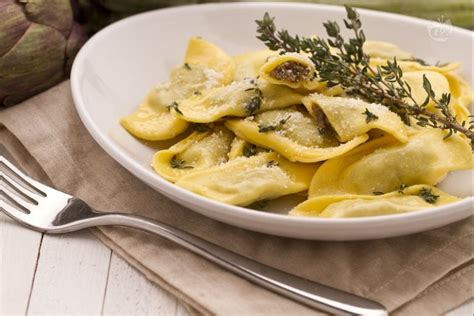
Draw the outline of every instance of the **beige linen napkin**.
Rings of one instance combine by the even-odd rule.
[[[44,181],[50,180],[57,188],[82,198],[99,210],[133,213],[156,219],[178,227],[246,256],[287,272],[379,301],[395,314],[412,315],[429,315],[440,314],[472,297],[473,259],[472,244],[473,228],[472,217],[439,229],[409,236],[371,241],[336,242],[305,241],[265,235],[233,227],[201,216],[176,204],[143,184],[106,154],[92,139],[77,116],[70,93],[69,82],[65,82],[22,104],[0,111],[0,122],[5,126],[0,129],[1,141],[28,171],[37,168]],[[224,315],[309,315],[317,312],[246,281],[187,251],[159,237],[130,229],[114,227],[93,230],[100,239],[153,281],[166,289],[201,313]]]

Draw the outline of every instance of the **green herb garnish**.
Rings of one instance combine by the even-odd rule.
[[[269,201],[267,200],[259,200],[261,201],[257,201],[251,204],[250,207],[251,208],[263,209],[267,207],[268,207]]]
[[[187,63],[184,63],[184,67],[188,70],[192,70],[191,66]]]
[[[186,166],[186,162],[184,160],[180,159],[179,160],[175,154],[170,161],[170,166],[175,169],[191,169],[195,167],[187,165]]]
[[[412,58],[408,59],[402,59],[402,61],[409,61],[418,63],[424,66],[432,66],[429,63],[424,60],[420,58]],[[435,65],[438,66],[438,64]]]
[[[437,203],[436,202],[439,197],[439,195],[436,195],[432,194],[432,189],[422,188],[419,193],[418,195],[422,198],[427,202],[431,204]]]
[[[212,128],[206,124],[195,123],[194,125],[193,123],[193,130],[197,132],[202,133],[209,131]]]
[[[178,106],[180,105],[175,101],[171,103],[168,107],[169,109],[173,109],[178,113],[181,115],[183,115],[182,111],[180,110]]]
[[[255,79],[251,79],[250,82],[254,86],[245,90],[246,91],[253,92],[255,95],[249,99],[249,101],[244,104],[244,107],[246,114],[250,115],[254,113],[259,110],[264,97],[263,93],[259,87],[258,88],[257,82]]]
[[[401,184],[400,186],[396,188],[398,192],[398,193],[403,194],[405,189],[408,187],[406,184]]]
[[[371,112],[370,112],[366,107],[365,112],[361,113],[365,115],[366,115],[366,123],[370,123],[372,121],[378,120],[378,116],[374,114]]]
[[[270,161],[265,165],[269,168],[272,168],[277,166],[280,164],[277,162],[272,160]]]
[[[344,22],[345,27],[353,32],[353,37],[346,41],[341,35],[339,25],[333,21],[323,23],[329,38],[327,40],[317,37],[310,38],[290,35],[288,31],[284,29],[277,31],[273,18],[266,12],[262,20],[256,20],[258,37],[268,48],[285,53],[295,52],[307,54],[315,66],[319,80],[325,82],[330,86],[340,85],[348,95],[354,95],[372,103],[378,103],[386,106],[392,111],[398,114],[405,123],[409,125],[412,117],[419,125],[433,127],[448,131],[447,138],[454,133],[462,133],[469,139],[474,149],[474,126],[473,122],[458,123],[449,108],[450,94],[444,94],[439,98],[434,94],[428,79],[424,77],[424,88],[427,94],[427,101],[432,100],[439,110],[436,114],[426,108],[427,102],[420,104],[415,100],[408,83],[403,80],[403,72],[396,59],[388,60],[386,64],[375,68],[369,64],[370,58],[363,50],[363,45],[366,39],[359,16],[356,10],[346,5],[347,18]]]
[[[260,124],[258,125],[259,133],[266,133],[272,131],[280,130],[283,126],[283,125],[287,123],[287,122],[291,117],[291,115],[289,115],[289,116],[285,118],[280,120],[277,124],[271,125],[266,125]]]
[[[256,96],[253,96],[244,106],[245,112],[250,115],[254,113],[260,109],[261,104],[262,100],[260,97]]]
[[[250,157],[256,155],[257,151],[257,146],[253,144],[249,145],[251,146],[244,146],[243,151],[243,155],[246,157]]]

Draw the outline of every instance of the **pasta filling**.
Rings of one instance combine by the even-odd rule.
[[[262,79],[274,84],[282,85],[297,89],[301,89],[309,91],[321,91],[327,88],[326,84],[317,80],[314,80],[316,76],[315,68],[313,62],[305,54],[295,53],[288,53],[281,55],[272,57],[261,67],[259,72]]]
[[[276,79],[290,82],[295,83],[305,80],[308,75],[310,71],[306,65],[293,61],[287,61],[275,67],[270,73],[270,77],[271,76]]]

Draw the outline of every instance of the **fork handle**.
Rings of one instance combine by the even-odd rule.
[[[96,225],[117,225],[130,227],[156,234],[176,243],[193,252],[206,258],[224,268],[252,282],[311,307],[327,312],[343,315],[388,315],[385,307],[378,303],[356,295],[298,277],[273,268],[247,258],[186,232],[163,223],[137,216],[117,213],[106,213],[95,218]]]

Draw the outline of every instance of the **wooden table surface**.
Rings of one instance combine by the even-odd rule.
[[[100,242],[88,230],[64,235],[46,235],[32,231],[18,225],[5,215],[0,213],[0,315],[21,314],[71,314],[94,315],[100,314],[143,315],[147,314],[184,316],[189,314],[175,298],[150,282],[142,275]],[[472,300],[449,312],[449,316],[472,316],[474,312],[474,301]]]

